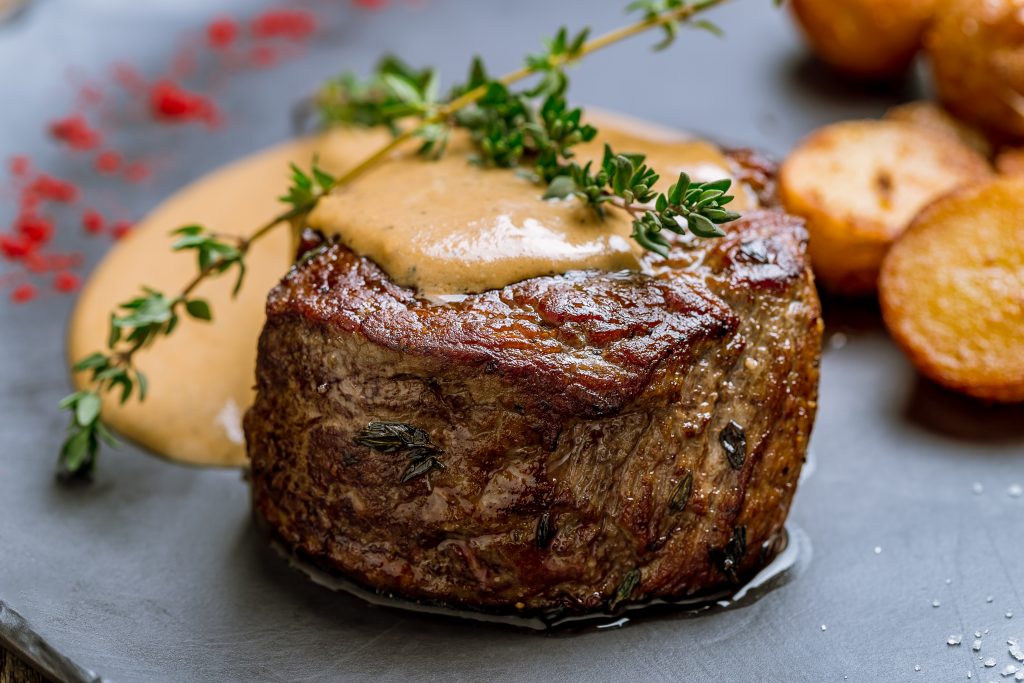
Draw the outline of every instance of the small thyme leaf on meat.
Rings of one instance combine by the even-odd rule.
[[[724,548],[714,548],[709,551],[710,558],[714,565],[734,583],[739,581],[738,570],[747,551],[746,526],[736,526],[733,531],[729,540]]]
[[[444,464],[437,460],[442,451],[432,443],[428,434],[421,429],[410,424],[397,422],[371,422],[355,437],[354,442],[382,453],[403,453],[410,461],[400,481],[404,483],[423,475],[434,469],[444,469]]]
[[[640,582],[641,576],[639,569],[631,569],[624,577],[618,587],[609,606],[610,610],[614,611],[621,603],[629,599],[633,594]]]
[[[410,424],[397,422],[370,422],[359,434],[355,439],[356,443],[366,446],[384,453],[393,453],[409,449],[419,449],[438,450],[433,445],[428,434],[424,431]]]
[[[556,530],[552,524],[551,516],[550,512],[545,511],[538,520],[535,533],[535,543],[538,550],[544,550],[548,547],[556,532]]]
[[[732,467],[737,470],[741,470],[745,462],[747,446],[745,433],[743,427],[731,419],[720,433],[719,440],[725,452],[729,462]]]
[[[387,127],[394,138],[337,177],[326,172],[314,162],[309,173],[292,164],[290,186],[281,199],[288,208],[246,236],[223,236],[199,225],[186,225],[175,232],[174,251],[194,251],[199,270],[177,295],[170,296],[143,286],[141,295],[122,303],[111,317],[109,352],[89,355],[89,367],[75,368],[75,372],[94,371],[87,389],[70,394],[59,405],[72,414],[68,435],[60,451],[60,472],[63,476],[88,477],[93,470],[101,441],[112,441],[94,397],[119,389],[121,402],[146,396],[146,381],[133,364],[135,352],[174,331],[183,314],[199,321],[211,321],[214,314],[207,301],[191,296],[203,281],[234,271],[236,295],[246,277],[245,259],[252,244],[283,225],[300,225],[325,195],[352,182],[411,141],[420,140],[419,154],[434,160],[444,153],[452,128],[466,129],[477,147],[476,161],[482,165],[517,169],[547,187],[546,197],[577,197],[601,216],[608,207],[627,212],[633,220],[633,237],[646,249],[664,256],[669,252],[665,231],[682,233],[684,227],[699,237],[721,236],[719,225],[740,217],[724,208],[733,198],[726,193],[731,182],[693,183],[683,176],[666,194],[651,190],[658,175],[644,164],[644,156],[607,150],[600,169],[573,163],[573,146],[593,140],[598,130],[583,121],[583,110],[571,107],[564,98],[569,84],[565,69],[593,53],[630,38],[657,29],[666,35],[656,48],[668,47],[684,25],[717,32],[715,25],[695,17],[727,0],[643,0],[629,6],[643,13],[642,19],[594,38],[587,29],[574,34],[563,28],[547,42],[544,51],[529,55],[521,68],[499,78],[489,77],[480,60],[474,60],[467,83],[452,90],[447,99],[440,97],[439,76],[435,69],[416,70],[393,56],[382,60],[368,80],[345,74],[325,84],[312,103],[322,123]],[[406,474],[409,479],[444,465],[428,454],[413,462]],[[533,77],[533,85],[516,93],[510,86]]]
[[[693,488],[693,473],[687,470],[674,492],[669,504],[670,511],[678,513],[684,511],[692,494]]]

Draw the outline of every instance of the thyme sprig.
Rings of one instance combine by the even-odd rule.
[[[180,227],[170,234],[176,238],[170,249],[177,252],[195,252],[197,263],[197,274],[178,294],[171,296],[150,287],[142,287],[141,293],[119,305],[110,317],[106,351],[95,352],[77,362],[72,368],[74,373],[91,372],[88,389],[77,391],[65,397],[58,405],[71,413],[67,436],[59,452],[58,475],[65,479],[88,477],[93,471],[102,443],[116,447],[116,440],[102,421],[102,393],[119,391],[119,403],[124,404],[133,397],[142,403],[148,391],[147,377],[133,365],[135,354],[158,339],[172,334],[183,316],[206,322],[212,321],[213,313],[207,300],[193,296],[200,283],[235,270],[236,278],[232,293],[238,295],[246,274],[245,258],[253,243],[282,223],[308,213],[336,181],[315,163],[308,174],[293,164],[291,183],[286,194],[280,198],[289,208],[248,237],[224,236],[197,224]]]
[[[585,54],[589,32],[585,30],[573,36],[564,27],[547,44],[546,52],[528,56],[525,63],[542,77],[532,86],[515,92],[501,79],[491,79],[479,57],[473,61],[466,83],[453,89],[450,99],[482,89],[483,96],[442,121],[428,123],[418,135],[425,139],[419,153],[434,159],[442,154],[453,127],[467,131],[477,150],[472,160],[479,165],[502,168],[519,168],[521,173],[547,186],[544,198],[577,197],[603,218],[609,206],[628,212],[633,224],[632,237],[645,249],[667,257],[670,243],[665,232],[691,233],[700,237],[719,237],[724,234],[719,225],[738,219],[740,215],[725,208],[734,198],[727,194],[732,182],[728,179],[698,184],[683,173],[665,194],[653,191],[660,177],[656,171],[646,165],[644,155],[616,152],[606,145],[602,162],[595,169],[591,163],[581,166],[574,161],[573,147],[596,138],[597,128],[583,121],[583,110],[569,106],[565,96],[568,83],[564,68]],[[392,93],[372,119],[396,126],[388,117],[388,111],[421,112],[424,116],[440,113],[436,98],[437,72],[418,72],[407,68],[401,73],[393,71],[394,58],[381,62],[382,73],[374,74],[365,85],[350,76],[345,80],[353,86],[348,92],[332,83],[325,98],[323,118],[337,121],[337,107],[330,104],[333,96],[351,104],[357,102],[362,94],[374,92],[370,84],[383,83]],[[651,21],[690,5],[680,0],[643,0],[630,5]],[[681,20],[675,19],[660,24],[666,35],[656,48],[665,49],[677,36]],[[691,22],[695,26],[716,32],[718,27],[707,22]],[[405,105],[397,110],[392,103],[396,100]],[[372,106],[372,102],[362,101],[361,107]],[[350,124],[358,122],[352,118],[343,120]]]
[[[593,173],[571,161],[575,145],[592,140],[597,131],[582,121],[582,110],[570,108],[563,97],[568,84],[565,69],[588,55],[647,31],[661,29],[667,37],[655,47],[662,49],[674,40],[682,23],[709,29],[710,25],[692,18],[726,0],[658,0],[632,3],[631,8],[643,12],[643,19],[592,39],[587,30],[574,35],[563,29],[547,43],[544,51],[528,56],[522,68],[492,80],[477,60],[466,83],[441,101],[436,70],[416,70],[393,57],[383,61],[368,81],[346,74],[327,84],[315,101],[324,122],[388,127],[393,138],[337,178],[314,166],[308,173],[292,165],[292,185],[281,199],[289,207],[246,237],[225,236],[195,224],[176,229],[172,250],[195,252],[198,270],[194,278],[173,297],[144,286],[141,294],[121,304],[111,316],[107,351],[91,354],[72,367],[75,372],[91,372],[88,388],[66,396],[58,406],[72,413],[67,436],[60,451],[59,474],[73,478],[89,477],[94,469],[101,443],[116,443],[102,420],[101,394],[120,390],[119,401],[144,400],[148,388],[145,377],[134,365],[135,353],[174,331],[183,315],[207,322],[214,316],[208,302],[192,295],[202,282],[235,271],[235,294],[245,279],[245,258],[252,244],[283,224],[303,221],[326,194],[351,182],[412,140],[423,140],[418,152],[433,159],[443,154],[452,127],[467,128],[478,149],[477,164],[520,168],[557,195],[579,197],[600,212],[607,204],[634,214],[634,236],[646,247],[664,255],[667,244],[661,230],[677,231],[685,223],[695,234],[716,232],[707,225],[725,222],[728,184],[683,184],[683,178],[663,197],[650,191],[656,176],[644,166],[642,156],[606,152],[601,168]],[[512,92],[511,85],[538,75],[535,85],[521,92]],[[428,455],[412,465],[433,468],[436,459]]]

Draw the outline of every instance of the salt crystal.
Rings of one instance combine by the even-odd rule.
[[[952,579],[951,578],[947,578],[945,581],[946,585],[950,585],[952,583]]]
[[[1018,498],[1024,495],[1024,488],[1019,484],[1012,484],[1008,489],[1008,493],[1011,497]]]
[[[823,631],[823,632],[827,630],[827,625],[823,624],[821,626],[821,631]]]
[[[1015,665],[1009,663],[1002,671],[1000,676],[1006,677],[1011,676],[1017,673],[1018,669]]]
[[[915,665],[914,668],[915,672],[920,672],[921,670],[921,666],[919,665]]]
[[[1018,671],[1015,677],[1015,681],[1024,681],[1024,669]]]
[[[1012,619],[1013,617],[1013,613],[1012,611],[1008,611],[1005,613],[1005,617],[1008,619]]]
[[[874,549],[874,554],[878,555],[881,554],[882,550],[882,547],[880,546],[876,546]]]
[[[947,640],[947,646],[959,646],[962,642],[962,635],[950,635]]]
[[[990,658],[985,659],[983,663],[986,668],[992,668],[996,666],[996,661],[994,658],[990,657]]]
[[[933,600],[932,603],[931,602],[933,608],[937,608],[940,607],[940,603],[941,604],[939,600]]]
[[[972,486],[972,490],[974,494],[979,495],[984,492],[984,486],[979,482],[975,482]]]
[[[977,639],[973,642],[972,646],[972,650],[976,652],[980,651],[982,647],[982,642],[980,639]]]
[[[1013,642],[1010,646],[1009,650],[1009,654],[1015,659],[1019,662],[1024,662],[1024,651],[1021,647],[1017,642]]]

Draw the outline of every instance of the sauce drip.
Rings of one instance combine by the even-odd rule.
[[[450,294],[499,287],[525,278],[577,268],[636,268],[638,251],[628,236],[632,226],[621,216],[600,224],[573,202],[540,202],[541,189],[508,171],[483,171],[468,164],[465,154],[453,153],[435,165],[414,158],[406,151],[329,199],[310,221],[327,233],[337,233],[356,250],[374,259],[399,282],[419,287],[424,294]],[[137,365],[149,377],[151,391],[145,402],[118,405],[114,396],[104,396],[103,410],[109,424],[124,437],[172,460],[195,465],[238,466],[246,462],[240,419],[252,400],[257,340],[264,321],[265,296],[287,270],[292,260],[292,237],[282,228],[254,246],[248,257],[248,280],[237,299],[231,299],[232,278],[205,282],[195,294],[209,300],[214,313],[214,323],[186,321],[172,335],[137,355]],[[218,170],[174,195],[141,221],[98,267],[83,290],[69,328],[68,355],[72,361],[104,347],[109,312],[144,284],[169,293],[177,291],[196,271],[192,255],[169,253],[171,229],[197,222],[224,234],[246,234],[281,210],[276,198],[286,189],[288,162],[308,167],[316,153],[324,169],[337,175],[385,142],[386,131],[338,130],[278,145]],[[607,141],[624,152],[647,152],[667,186],[684,167],[695,179],[706,180],[729,174],[728,160],[710,143],[685,139],[672,131],[602,115],[598,121]],[[737,187],[737,210],[753,206],[750,193]],[[580,159],[601,157],[601,143],[581,149]],[[397,201],[396,190],[417,200]],[[82,387],[88,375],[80,374],[74,380]]]

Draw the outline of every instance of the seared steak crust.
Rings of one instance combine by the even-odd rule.
[[[337,244],[326,244],[297,266],[270,295],[257,366],[258,398],[245,418],[255,512],[288,547],[326,569],[378,590],[418,600],[487,611],[581,613],[654,598],[677,598],[726,588],[750,576],[774,555],[802,465],[815,410],[821,330],[820,312],[805,254],[806,232],[797,219],[771,210],[750,213],[719,240],[678,241],[668,260],[650,259],[648,273],[577,272],[530,280],[447,304],[427,302],[392,282],[375,264]],[[408,423],[427,432],[444,467],[402,482],[409,462],[401,453],[381,453],[354,441],[373,420]]]

